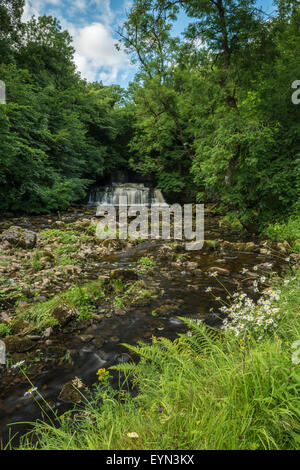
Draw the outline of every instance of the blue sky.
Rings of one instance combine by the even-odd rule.
[[[118,40],[116,31],[126,17],[126,13],[130,8],[132,0],[26,0],[23,18],[26,22],[32,15],[41,15],[45,14],[54,16],[60,20],[63,28],[68,30],[73,38],[75,50],[75,63],[83,78],[92,81],[102,80],[105,85],[116,84],[126,87],[134,75],[136,70],[125,53],[116,51],[115,45]],[[174,33],[178,35],[183,32],[187,24],[187,19],[184,15],[180,15],[174,29]],[[272,0],[258,0],[257,5],[262,7],[267,13],[271,13],[274,9]]]

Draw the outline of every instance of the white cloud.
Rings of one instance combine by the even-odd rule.
[[[42,3],[40,0],[32,0],[30,1],[26,0],[23,14],[22,19],[25,22],[29,20],[33,15],[37,16],[41,14],[40,11],[41,11]]]
[[[77,35],[74,39],[74,44],[77,52],[84,55],[87,59],[97,63],[101,66],[114,66],[120,63],[123,63],[125,59],[125,54],[117,51],[114,45],[117,41],[113,38],[109,29],[100,23],[94,23],[82,28],[77,31]]]
[[[75,63],[83,78],[85,78],[90,81],[102,80],[104,84],[116,83],[118,76],[132,67],[128,58],[124,51],[118,51],[114,45],[119,42],[113,36],[109,27],[99,22],[95,22],[83,27],[77,27],[73,25],[69,25],[68,29],[73,38],[73,44],[76,51],[74,57]]]
[[[115,18],[115,14],[112,10],[110,4],[110,0],[91,0],[91,4],[95,6],[96,8],[95,12],[98,18],[102,18],[100,20],[106,24],[111,25],[113,22]]]
[[[70,9],[67,9],[66,2],[63,10],[64,16],[60,14],[61,8],[54,12],[60,21],[63,29],[67,29],[73,38],[73,45],[75,49],[74,61],[83,78],[85,78],[89,81],[102,80],[105,85],[107,85],[118,82],[119,77],[122,81],[131,73],[133,69],[128,57],[123,50],[118,51],[114,45],[119,41],[113,37],[113,24],[115,24],[115,13],[111,8],[110,0],[73,0],[70,5]],[[45,10],[45,3],[53,7],[62,7],[62,0],[26,0],[25,8],[22,20],[27,21],[33,14],[37,15],[42,14]],[[89,24],[86,19],[83,24],[84,18],[73,13],[85,10],[94,11],[94,21]],[[125,0],[124,5],[129,6],[131,0]],[[77,21],[73,22],[73,14]],[[68,19],[65,18],[66,12],[68,13]]]
[[[73,8],[74,8],[78,10],[84,10],[86,7],[86,1],[84,0],[74,0],[73,4]]]

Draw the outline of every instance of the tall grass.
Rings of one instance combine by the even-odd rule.
[[[270,225],[264,229],[263,234],[272,240],[276,241],[280,241],[287,240],[291,245],[293,250],[300,252],[300,215],[299,213],[292,216],[284,223],[277,223]]]
[[[300,365],[292,362],[292,343],[300,338],[300,302],[299,277],[282,286],[280,305],[281,319],[276,333],[269,334],[261,340],[250,339],[242,348],[240,341],[232,336],[214,332],[191,320],[185,320],[190,330],[189,334],[182,335],[174,342],[161,338],[153,338],[152,344],[127,347],[141,357],[137,365],[128,363],[114,367],[120,371],[120,381],[123,376],[118,392],[111,387],[108,375],[89,393],[85,406],[63,416],[57,428],[41,422],[35,422],[33,432],[23,438],[21,448],[64,449],[102,449],[125,450],[144,449],[157,450],[180,449],[216,449],[220,450],[251,449],[299,449],[300,435],[299,407],[300,375]],[[129,377],[139,392],[134,398],[128,391]]]

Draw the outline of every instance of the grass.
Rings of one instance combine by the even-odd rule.
[[[84,284],[71,287],[64,292],[55,296],[49,300],[33,304],[19,314],[20,319],[28,321],[32,324],[35,331],[42,331],[48,327],[60,326],[57,320],[53,315],[54,310],[61,304],[67,305],[71,308],[77,310],[77,316],[76,321],[83,322],[91,318],[92,313],[96,311],[100,299],[105,302],[109,302],[112,306],[124,309],[142,299],[146,299],[150,300],[158,296],[154,288],[149,288],[144,281],[140,280],[126,283],[119,279],[114,279],[107,283],[102,280],[93,281]],[[61,262],[66,260],[62,257]]]
[[[46,242],[50,242],[55,239],[59,244],[70,244],[75,243],[78,239],[78,233],[73,230],[64,230],[64,231],[57,229],[48,229],[50,230],[45,230],[40,233],[44,238]]]
[[[141,257],[138,262],[139,267],[143,270],[146,270],[154,268],[156,265],[156,261],[148,257]]]
[[[66,304],[70,306],[70,308],[74,308],[78,311],[77,321],[81,322],[89,319],[94,309],[93,305],[103,294],[101,281],[96,281],[80,286],[75,286],[45,302],[38,303],[30,307],[19,315],[22,319],[29,321],[34,324],[36,329],[43,331],[42,330],[50,326],[52,327],[59,324],[52,314],[56,307],[57,307],[61,304]]]
[[[293,250],[300,251],[300,215],[294,215],[289,218],[286,223],[276,223],[267,227],[264,231],[263,234],[272,240],[277,241],[281,241],[285,240],[289,242],[292,246]]]
[[[133,305],[140,300],[144,299],[148,299],[149,301],[158,297],[158,294],[154,288],[147,288],[147,284],[142,280],[126,283],[119,280],[113,280],[110,284],[112,290],[115,295],[114,300],[114,305],[121,308],[125,308],[126,306]],[[162,291],[159,292],[162,293]]]
[[[33,432],[23,438],[21,448],[62,449],[165,450],[216,449],[221,450],[300,449],[299,393],[300,389],[300,365],[292,361],[293,343],[300,339],[300,273],[294,278],[282,285],[279,305],[281,318],[277,329],[258,340],[251,338],[242,348],[239,339],[229,334],[217,333],[192,320],[185,319],[190,331],[172,342],[164,338],[153,338],[152,344],[127,347],[141,357],[138,364],[127,363],[111,368],[120,371],[120,389],[115,391],[110,385],[109,376],[105,375],[94,389],[88,392],[85,407],[64,414],[59,420],[60,426],[54,426],[39,422],[34,423]],[[129,382],[137,388],[138,394],[134,398],[129,392]],[[33,444],[31,438],[38,435],[38,444]]]
[[[2,338],[10,335],[11,331],[11,328],[7,325],[3,323],[0,323],[0,338]]]

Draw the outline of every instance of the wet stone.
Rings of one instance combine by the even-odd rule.
[[[94,338],[93,340],[93,344],[94,344],[96,348],[100,348],[104,345],[105,341],[103,338]]]
[[[154,316],[163,316],[171,314],[176,310],[176,306],[172,305],[162,305],[154,310],[153,313]]]
[[[73,308],[66,304],[61,304],[56,307],[52,313],[52,316],[58,321],[61,326],[65,326],[67,324],[77,316],[77,310]]]
[[[213,267],[208,268],[207,272],[210,273],[215,272],[220,275],[228,276],[230,273],[230,271],[224,268],[216,267],[213,266]]]
[[[114,309],[114,314],[120,316],[124,316],[126,315],[126,311],[125,310],[118,307],[117,307],[115,308]]]
[[[11,331],[13,335],[17,335],[30,327],[31,324],[28,322],[24,320],[20,319],[15,319],[11,321],[10,324]]]
[[[45,331],[44,333],[44,337],[47,338],[48,338],[53,335],[54,331],[52,327],[48,327]]]
[[[138,276],[136,272],[132,269],[129,269],[119,268],[111,271],[111,279],[118,279],[126,281],[129,280],[138,280]]]
[[[67,382],[63,387],[58,397],[58,399],[66,403],[80,403],[82,398],[80,393],[74,386],[72,382]]]
[[[94,338],[94,336],[92,335],[86,334],[88,335],[81,335],[80,338],[81,341],[87,343],[91,342]]]
[[[19,353],[26,352],[34,348],[35,347],[35,343],[29,339],[27,338],[21,338],[17,336],[11,336],[9,337],[3,339],[3,340],[6,346],[7,352],[12,353]]]
[[[129,362],[131,359],[129,355],[125,353],[123,353],[117,356],[117,362],[121,364],[124,363]]]
[[[111,338],[110,336],[110,341],[115,342],[120,342],[120,338],[116,336],[112,336]]]
[[[7,241],[10,245],[15,246],[26,249],[31,249],[35,247],[37,238],[36,233],[32,231],[24,229],[18,226],[12,226],[1,235],[1,241]]]

